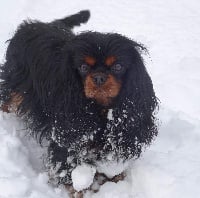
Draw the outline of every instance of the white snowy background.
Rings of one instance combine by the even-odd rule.
[[[156,93],[161,102],[159,117],[161,124],[158,137],[151,147],[147,149],[141,158],[133,163],[128,172],[128,176],[125,180],[118,183],[107,183],[101,187],[99,192],[95,194],[88,192],[84,197],[93,198],[193,198],[200,197],[200,0],[194,0],[105,0],[33,0],[0,0],[0,59],[3,63],[6,47],[5,41],[11,38],[16,28],[21,21],[28,18],[40,20],[46,22],[72,14],[84,9],[91,9],[91,18],[87,24],[75,29],[75,31],[92,30],[103,32],[118,32],[144,44],[149,48],[150,56],[145,57],[147,68],[152,78]],[[48,184],[48,177],[42,166],[42,157],[43,149],[27,136],[22,124],[15,116],[0,113],[0,198],[63,198],[68,196],[65,190],[61,188],[54,188]]]

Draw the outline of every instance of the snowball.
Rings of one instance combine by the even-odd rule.
[[[96,169],[92,166],[87,164],[83,164],[81,165],[76,167],[72,172],[72,178],[73,186],[75,190],[80,191],[89,187],[90,187],[90,186],[93,182],[94,177],[96,172]]]

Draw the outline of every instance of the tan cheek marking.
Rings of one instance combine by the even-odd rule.
[[[85,63],[91,66],[95,65],[96,61],[96,59],[94,57],[90,56],[86,56],[84,59]]]
[[[12,94],[11,92],[11,96],[10,100],[1,106],[1,109],[3,112],[12,113],[10,112],[17,113],[18,108],[21,103],[22,103],[23,99],[23,98],[20,94],[13,92]]]
[[[104,84],[102,88],[105,90],[106,90],[108,97],[116,97],[118,95],[121,88],[121,83],[116,80],[115,77],[111,76],[113,75],[108,75],[108,79],[105,84]]]
[[[90,98],[94,97],[94,92],[96,87],[92,79],[92,76],[89,74],[86,78],[84,88],[85,93],[86,97],[89,97]]]
[[[116,61],[116,57],[114,56],[110,56],[106,58],[105,63],[107,66],[112,66],[115,61]]]

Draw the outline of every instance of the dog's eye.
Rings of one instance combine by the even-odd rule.
[[[116,64],[112,66],[112,71],[117,73],[121,72],[123,68],[122,68],[121,64]]]
[[[86,64],[82,64],[79,68],[80,72],[83,73],[87,73],[89,70],[89,66]]]

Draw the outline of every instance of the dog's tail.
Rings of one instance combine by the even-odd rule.
[[[90,11],[88,10],[83,10],[75,14],[68,16],[65,18],[54,21],[53,24],[57,24],[55,25],[61,24],[65,26],[66,28],[70,28],[71,29],[75,26],[80,26],[81,23],[85,23],[89,20],[90,16]]]

